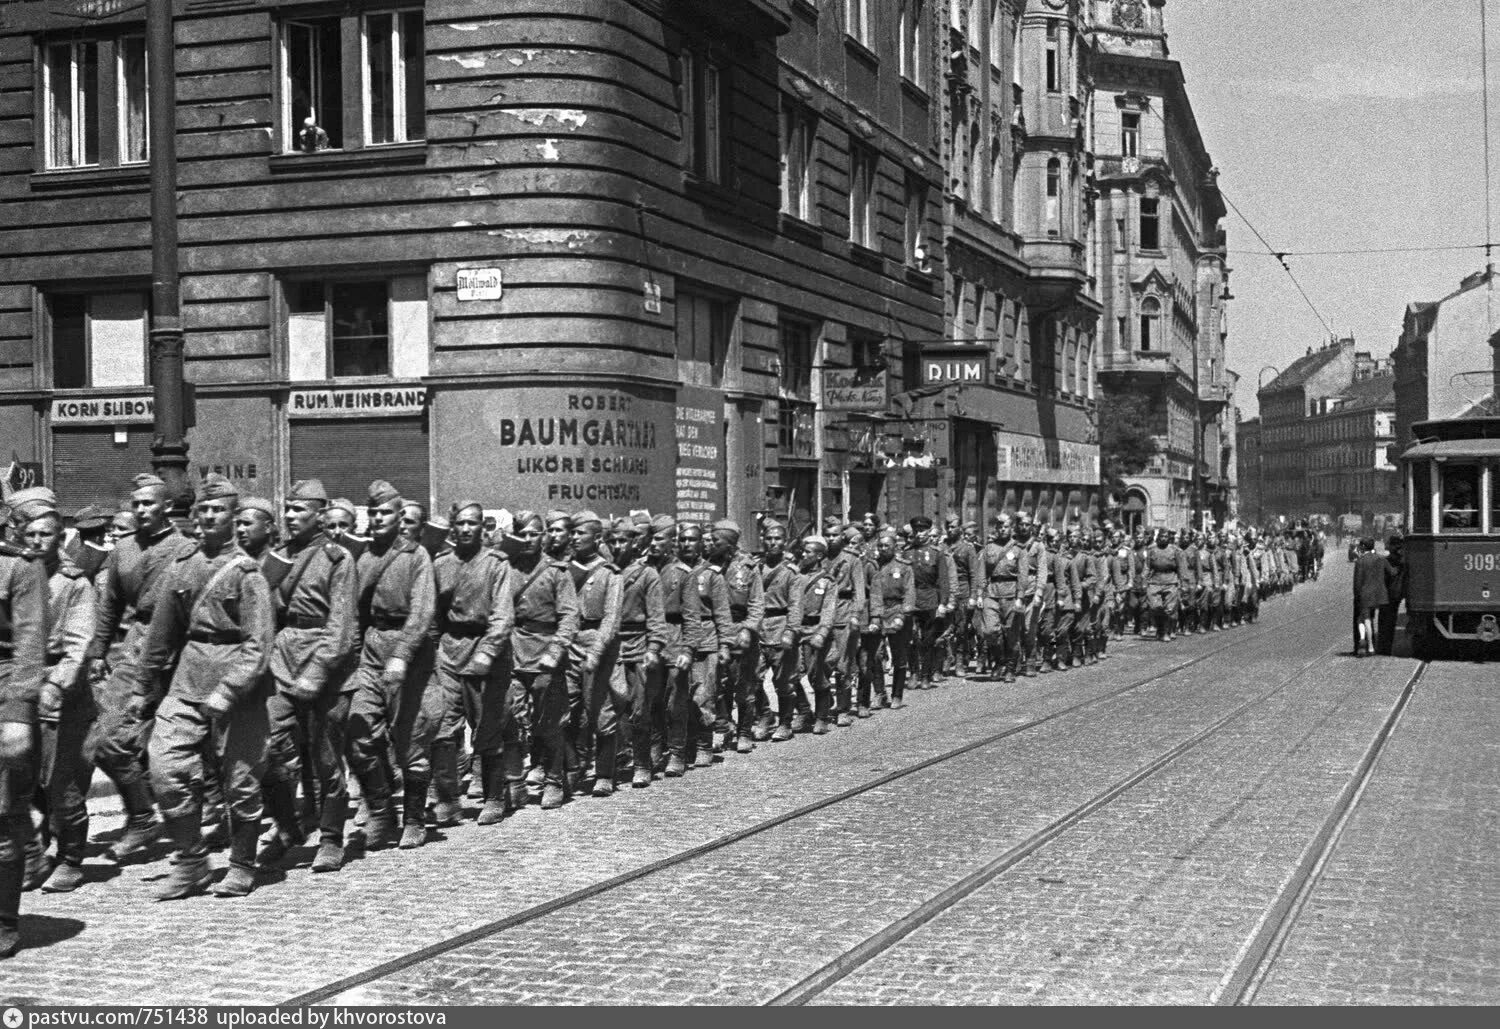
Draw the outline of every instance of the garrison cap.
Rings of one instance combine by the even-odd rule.
[[[258,511],[266,515],[268,519],[274,520],[276,516],[275,508],[270,500],[266,498],[251,496],[253,497],[241,498],[238,504],[238,510],[253,510]]]
[[[978,522],[970,520],[972,521],[966,521],[962,524],[962,528],[967,529],[978,529],[979,527]]]
[[[713,524],[713,531],[716,533],[721,533],[731,538],[733,542],[738,543],[742,535],[741,529],[737,522],[730,519],[723,519]]]
[[[653,535],[659,535],[671,533],[676,529],[676,521],[671,515],[661,514],[652,519],[650,525]]]
[[[625,516],[618,516],[611,519],[610,528],[611,532],[629,533],[637,525],[641,523]],[[649,521],[644,524],[649,525]]]
[[[485,510],[482,502],[474,499],[465,499],[457,502],[452,505],[449,512],[449,517],[451,521],[456,521],[459,514],[463,511],[469,508],[475,508],[479,510],[483,519]]]
[[[764,533],[774,530],[785,531],[786,527],[784,523],[773,517],[766,517],[761,523],[761,532]]]
[[[566,521],[571,525],[573,521],[571,516],[567,513],[557,509],[547,511],[543,519],[544,526],[549,526],[558,521]]]
[[[8,501],[14,521],[19,525],[23,525],[42,516],[57,513],[57,498],[51,489],[40,486],[19,490],[12,494]]]
[[[631,513],[628,520],[631,525],[649,528],[653,523],[653,519],[649,511],[639,510]]]
[[[352,500],[342,497],[332,499],[327,506],[331,510],[336,509],[346,511],[353,519],[357,514],[357,510]]]
[[[239,490],[230,480],[217,473],[209,473],[203,480],[198,492],[198,499],[202,501],[238,498]]]
[[[828,544],[826,538],[820,535],[810,535],[803,538],[801,542],[804,549],[808,547],[817,547],[826,551]]]
[[[141,473],[133,477],[131,491],[132,495],[139,492],[150,490],[157,499],[164,500],[168,494],[168,488],[166,483],[161,477],[151,473]]]
[[[851,526],[844,529],[842,533],[842,537],[845,542],[852,543],[856,543],[862,541],[864,537],[861,531],[857,528]]]
[[[287,501],[316,501],[325,504],[329,503],[327,492],[322,482],[317,479],[307,479],[295,483],[287,497]]]
[[[575,528],[589,523],[593,523],[602,527],[603,521],[598,514],[591,510],[585,510],[574,513],[571,517],[572,524]]]
[[[945,520],[945,528],[960,528],[962,524],[960,518],[955,515],[950,515]]]
[[[534,511],[522,510],[515,513],[513,521],[512,531],[518,532],[534,522],[541,528],[545,528],[545,524],[541,515]]]
[[[101,507],[92,504],[78,510],[73,517],[74,527],[81,531],[97,530],[108,526],[113,513]]]
[[[368,500],[370,506],[384,506],[400,501],[401,496],[398,490],[388,481],[382,479],[378,479],[371,482],[368,488]]]

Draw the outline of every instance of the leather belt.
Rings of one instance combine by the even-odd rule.
[[[326,627],[328,620],[326,616],[322,616],[288,613],[285,622],[286,627],[300,629],[316,629]]]
[[[526,620],[518,623],[516,628],[529,633],[543,635],[549,635],[556,632],[559,623],[537,620]]]
[[[767,607],[764,611],[764,615],[768,617],[785,616],[789,613],[789,609],[785,607]]]
[[[680,625],[683,624],[684,619],[682,614],[679,612],[677,613],[667,613],[665,616],[665,620],[670,624]]]
[[[407,619],[407,615],[372,614],[370,621],[370,626],[379,630],[392,630],[404,628]]]
[[[580,630],[596,630],[602,627],[602,619],[582,619],[580,622]]]
[[[804,616],[803,623],[802,623],[804,627],[819,624],[820,620],[821,620],[819,616]]]
[[[189,631],[188,639],[193,642],[215,645],[236,645],[243,642],[243,635],[239,631],[194,629]]]
[[[732,618],[737,621],[745,620],[748,616],[748,607],[745,606],[731,605],[730,610]]]
[[[837,593],[837,599],[852,599],[855,595],[853,590],[842,590]]]
[[[488,629],[488,623],[464,622],[450,622],[443,625],[441,633],[451,637],[465,639],[474,639],[483,637]]]
[[[644,633],[648,630],[647,622],[643,621],[622,621],[619,628],[622,634],[629,633]]]

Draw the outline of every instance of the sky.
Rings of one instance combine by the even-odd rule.
[[[1488,20],[1493,178],[1500,179],[1500,0],[1345,0],[1336,4],[1295,0],[1167,0],[1164,17],[1171,57],[1181,63],[1195,114],[1224,192],[1276,251],[1339,250],[1394,247],[1483,245],[1486,233],[1480,21],[1481,2]],[[1354,335],[1359,348],[1385,358],[1396,345],[1407,303],[1440,299],[1486,263],[1483,248],[1448,252],[1287,257],[1292,273],[1338,336]],[[1256,415],[1256,382],[1266,364],[1281,368],[1328,339],[1328,331],[1275,259],[1232,210],[1227,219],[1233,300],[1229,306],[1228,365],[1242,376],[1235,400],[1245,418]],[[1500,220],[1500,190],[1490,189],[1496,218]]]

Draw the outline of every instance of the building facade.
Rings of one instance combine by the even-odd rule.
[[[1334,396],[1323,399],[1308,417],[1304,435],[1307,447],[1306,483],[1309,513],[1323,515],[1341,526],[1382,533],[1398,520],[1404,507],[1402,486],[1389,452],[1395,440],[1395,381],[1388,361],[1374,361],[1365,353],[1356,354],[1355,381]]]
[[[591,507],[608,514],[649,507],[697,518],[790,515],[801,528],[822,514],[869,510],[905,518],[906,493],[886,475],[899,444],[908,340],[942,337],[945,267],[942,232],[943,70],[936,58],[937,10],[925,38],[909,38],[895,3],[808,4],[797,0],[520,0],[178,1],[175,5],[178,187],[186,377],[197,386],[189,475],[220,471],[246,491],[279,499],[285,483],[312,475],[355,499],[377,475],[442,508],[471,494],[508,508]],[[147,356],[151,270],[143,10],[101,0],[18,0],[0,7],[0,61],[6,105],[0,131],[0,431],[69,506],[112,501],[149,462],[152,409]]]
[[[1126,477],[1125,507],[1147,524],[1176,528],[1191,524],[1196,509],[1219,525],[1233,514],[1235,473],[1233,395],[1235,380],[1226,363],[1228,283],[1224,202],[1216,184],[1217,172],[1200,136],[1180,64],[1169,57],[1164,26],[1165,0],[1094,0],[1093,129],[1097,199],[1091,248],[1102,302],[1100,388],[1110,394],[1139,396],[1148,400],[1156,452],[1140,474]]]
[[[1264,467],[1261,446],[1261,426],[1259,417],[1237,422],[1235,434],[1238,493],[1238,518],[1246,524],[1259,525],[1264,523],[1263,482]]]
[[[1090,524],[1099,517],[1099,456],[1095,405],[1097,304],[1085,246],[1092,213],[1084,170],[1091,159],[1087,149],[1089,10],[1086,4],[1040,0],[955,0],[933,5],[901,0],[901,10],[939,8],[944,45],[944,191],[945,317],[939,338],[909,342],[907,379],[917,386],[908,396],[914,435],[929,437],[943,457],[932,479],[939,487],[924,497],[934,518],[951,513],[986,524],[997,513],[1027,512],[1045,524]]]
[[[1402,334],[1392,354],[1395,383],[1395,442],[1397,455],[1413,443],[1412,425],[1427,419],[1451,418],[1494,410],[1500,355],[1495,346],[1500,342],[1500,313],[1496,309],[1494,270],[1488,269],[1464,279],[1458,289],[1438,301],[1410,303],[1404,313]]]

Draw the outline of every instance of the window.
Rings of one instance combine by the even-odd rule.
[[[146,294],[139,292],[97,294],[55,294],[49,298],[53,389],[72,389],[102,387],[140,386],[148,384],[147,360],[148,348],[147,326],[149,309]]]
[[[907,264],[925,271],[929,265],[930,256],[927,252],[926,227],[928,200],[928,185],[925,180],[909,173],[905,180],[904,202],[905,206],[905,252]]]
[[[971,128],[967,154],[970,165],[968,178],[971,184],[970,194],[972,206],[976,211],[982,211],[988,196],[984,175],[986,161],[980,127],[976,124]]]
[[[721,66],[702,51],[687,49],[681,54],[684,136],[687,146],[686,168],[704,182],[717,183],[723,182],[725,105],[725,77]]]
[[[1004,222],[1006,218],[1004,207],[1004,152],[998,137],[991,145],[990,170],[990,189],[989,193],[990,217],[997,222]]]
[[[960,276],[953,273],[950,277],[950,288],[947,302],[948,306],[945,334],[948,341],[956,340],[962,336],[968,292],[967,282]]]
[[[376,10],[342,17],[298,18],[280,23],[281,138],[283,150],[307,152],[411,142],[425,138],[425,28],[422,8]],[[359,55],[358,67],[348,67],[343,59],[353,48]],[[346,103],[346,96],[359,98],[358,107]]]
[[[1140,248],[1144,250],[1156,250],[1160,248],[1159,225],[1159,202],[1156,198],[1143,197],[1140,202],[1140,223],[1139,230]]]
[[[902,0],[899,19],[899,66],[901,76],[920,86],[924,86],[925,66],[925,53],[927,33],[925,0]]]
[[[813,178],[816,123],[812,115],[805,107],[783,99],[781,113],[781,147],[782,211],[809,223],[813,217]]]
[[[1003,23],[999,4],[999,0],[991,0],[989,11],[989,58],[992,69],[999,74],[1003,68],[1003,45],[1004,37],[1002,29]]]
[[[1048,161],[1046,173],[1046,219],[1048,234],[1054,236],[1059,234],[1060,222],[1061,164],[1057,158],[1053,158]]]
[[[845,24],[845,33],[867,48],[871,46],[871,0],[844,0]]]
[[[284,289],[287,317],[288,376],[292,381],[317,381],[326,379],[376,377],[414,378],[427,374],[429,345],[427,280],[424,273],[375,279],[288,282]]]
[[[1156,297],[1146,297],[1140,303],[1140,328],[1139,349],[1144,352],[1158,349],[1161,342],[1159,325],[1161,314],[1161,303]]]
[[[1123,112],[1121,123],[1121,155],[1126,156],[1137,156],[1139,145],[1140,121],[1140,114],[1132,112]]]
[[[778,447],[783,458],[813,460],[817,459],[815,418],[816,406],[812,398],[812,373],[814,361],[814,329],[810,323],[784,318],[779,322],[780,400],[778,407]]]
[[[679,289],[676,299],[676,353],[679,373],[687,383],[717,387],[722,383],[735,312],[734,305],[731,301]]]
[[[1480,532],[1480,467],[1476,465],[1457,465],[1449,463],[1440,466],[1441,495],[1440,504],[1442,523],[1440,531],[1444,533]]]
[[[44,99],[43,158],[44,168],[108,167],[146,162],[148,156],[146,51],[144,36],[128,35],[104,38],[42,43],[38,49]]]
[[[851,242],[873,250],[876,245],[875,233],[876,157],[874,152],[850,139],[849,238]]]
[[[1047,24],[1046,31],[1045,74],[1047,93],[1060,93],[1059,55],[1058,38],[1058,25],[1055,21]]]

